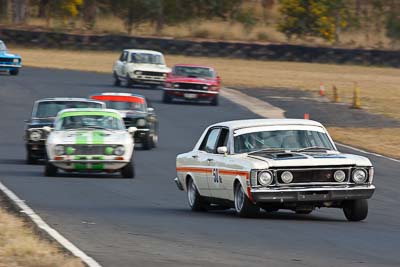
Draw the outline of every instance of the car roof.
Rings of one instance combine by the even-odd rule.
[[[54,98],[45,98],[37,100],[36,102],[51,101],[81,101],[96,102],[100,102],[92,99],[85,98],[67,97],[56,97]]]
[[[106,96],[129,96],[127,97],[131,96],[145,98],[143,95],[137,94],[127,93],[111,92],[106,92],[102,93],[90,95],[92,96],[90,97],[95,96],[101,96],[99,95]]]
[[[218,126],[230,128],[232,130],[247,128],[255,127],[270,126],[295,125],[316,126],[322,127],[324,126],[320,123],[312,120],[298,119],[251,119],[247,120],[238,120],[222,122],[214,124],[210,127],[214,127]]]
[[[85,112],[89,113],[93,112],[98,113],[111,113],[121,115],[119,114],[121,113],[116,110],[112,109],[108,109],[90,108],[69,108],[71,109],[67,109],[61,110],[58,114],[58,115],[63,113],[74,112]]]
[[[144,96],[136,94],[124,93],[100,93],[102,94],[97,94],[89,96],[93,99],[100,101],[107,101],[126,102],[131,102],[144,104],[146,103],[146,99]]]
[[[189,67],[200,67],[205,68],[214,69],[213,67],[209,66],[194,64],[175,64],[174,67],[178,66]]]
[[[157,55],[162,55],[162,53],[157,51],[152,50],[136,49],[124,49],[124,51],[127,51],[131,53],[147,53]]]

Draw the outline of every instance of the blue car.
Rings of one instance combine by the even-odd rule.
[[[6,46],[3,41],[0,40],[0,71],[7,71],[12,75],[18,75],[19,71],[19,68],[23,67],[22,66],[22,61],[20,56],[15,54],[9,54]]]

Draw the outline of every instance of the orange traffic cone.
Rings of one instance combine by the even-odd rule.
[[[325,96],[325,87],[323,82],[320,83],[319,94],[321,97]]]

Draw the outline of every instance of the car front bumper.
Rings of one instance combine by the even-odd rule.
[[[255,202],[256,203],[273,203],[306,202],[320,202],[339,201],[361,199],[367,199],[371,198],[375,190],[375,186],[371,185],[359,185],[355,186],[328,187],[318,187],[306,188],[302,187],[265,189],[266,188],[258,189],[251,189],[250,191]]]
[[[22,65],[18,65],[6,64],[1,64],[0,62],[0,70],[8,70],[17,69],[22,67]]]
[[[149,84],[154,84],[159,85],[164,84],[165,80],[165,77],[160,76],[156,76],[138,75],[131,75],[131,79],[136,83]]]
[[[218,95],[219,95],[219,91],[211,91],[199,90],[185,89],[181,89],[163,88],[164,92],[170,96],[176,98],[184,99],[189,100],[209,100],[213,98]]]
[[[64,170],[77,171],[111,171],[118,170],[124,167],[129,161],[123,160],[111,160],[107,159],[103,160],[97,160],[89,159],[87,160],[49,160],[53,165],[59,168]]]

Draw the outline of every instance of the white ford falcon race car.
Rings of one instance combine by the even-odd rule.
[[[309,120],[285,119],[280,120],[268,119],[223,122],[212,125],[206,129],[192,151],[177,156],[176,163],[177,177],[175,181],[179,189],[186,190],[189,204],[192,210],[201,211],[210,208],[234,208],[239,216],[246,217],[254,216],[262,209],[268,212],[276,211],[280,209],[289,209],[302,214],[308,214],[318,207],[342,208],[347,219],[351,221],[365,220],[368,213],[368,200],[373,195],[375,188],[372,184],[373,176],[373,168],[369,159],[361,156],[339,153],[326,130],[320,123]]]
[[[132,136],[137,128],[131,127],[126,130],[123,121],[119,112],[115,110],[105,109],[78,108],[80,109],[66,109],[59,112],[54,123],[54,130],[49,135],[46,143],[47,159],[45,167],[45,176],[55,176],[59,168],[71,172],[113,172],[120,171],[123,178],[134,178],[134,167],[133,156],[134,144]],[[48,131],[52,131],[49,127]]]
[[[163,85],[168,74],[171,70],[166,65],[164,57],[162,53],[155,51],[149,50],[129,49],[125,49],[122,53],[119,59],[115,62],[113,67],[114,85],[118,86],[121,85],[121,81],[124,81],[126,86],[130,87],[136,84],[144,84],[157,86],[159,85]]]

